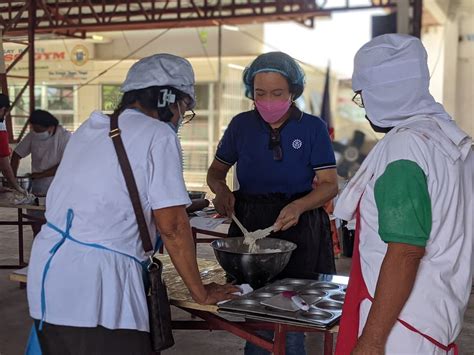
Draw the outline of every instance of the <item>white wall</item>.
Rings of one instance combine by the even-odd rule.
[[[108,43],[97,45],[97,57],[104,60],[121,58],[127,55],[131,52],[139,48],[155,37],[159,37],[144,48],[140,50],[130,57],[136,59],[158,53],[170,53],[182,56],[187,58],[192,57],[205,57],[209,56],[213,57],[218,55],[218,31],[217,27],[204,27],[200,28],[186,28],[166,30],[133,31],[121,32],[106,32],[99,34],[106,39],[113,40]],[[261,53],[262,49],[262,43],[249,37],[242,32],[227,30],[223,27],[222,32],[222,56],[238,56],[257,55]],[[257,38],[262,38],[263,29],[263,25],[245,25],[237,27]]]
[[[423,29],[422,40],[427,50],[429,67],[432,74],[430,86],[430,91],[437,101],[443,104],[446,110],[467,133],[474,137],[474,110],[473,106],[474,98],[474,0],[458,0],[454,1],[440,0],[428,0],[424,4],[441,25]]]
[[[461,10],[459,14],[459,33],[461,40],[458,46],[457,71],[457,86],[455,102],[456,106],[456,119],[462,128],[468,132],[472,136],[474,136],[474,48],[474,5],[469,9]]]
[[[436,101],[443,102],[444,63],[445,54],[444,53],[444,39],[445,31],[443,26],[437,26],[424,29],[422,35],[422,41],[428,53],[428,65],[431,76],[430,85],[430,91]]]
[[[266,51],[277,50],[285,51],[298,59],[324,69],[330,61],[333,74],[343,78],[350,78],[352,74],[354,55],[363,44],[370,40],[371,34],[371,16],[383,14],[383,10],[377,9],[372,10],[344,12],[336,13],[327,18],[316,18],[315,29],[308,29],[294,22],[272,23],[265,24],[264,40],[267,45]]]

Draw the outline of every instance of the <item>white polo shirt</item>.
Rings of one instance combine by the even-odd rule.
[[[70,235],[76,239],[88,243],[95,243],[142,260],[146,259],[131,202],[112,142],[108,135],[110,128],[110,117],[95,111],[70,139],[55,178],[47,195],[46,220],[61,229],[65,230],[67,209],[73,209],[74,215]],[[45,282],[46,306],[45,321],[52,324],[72,326],[93,327],[100,325],[110,329],[128,329],[149,330],[148,315],[140,265],[130,258],[113,252],[97,249],[66,240],[52,260]],[[177,136],[168,125],[134,110],[126,110],[119,116],[119,126],[122,131],[122,138],[134,173],[151,236],[155,236],[156,229],[152,217],[153,210],[190,203],[182,175],[181,149]],[[50,250],[61,238],[60,234],[44,225],[41,232],[34,240],[28,275],[28,296],[30,315],[36,319],[41,319],[41,283],[44,267],[50,255]]]

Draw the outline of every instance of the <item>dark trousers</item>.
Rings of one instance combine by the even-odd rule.
[[[122,329],[112,330],[99,326],[94,328],[63,326],[43,323],[43,328],[37,332],[43,355],[138,355],[144,355],[157,354],[151,351],[150,333],[136,330]],[[39,325],[39,321],[35,320],[37,330]]]

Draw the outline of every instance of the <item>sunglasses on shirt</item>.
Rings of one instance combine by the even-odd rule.
[[[352,99],[352,102],[356,104],[358,107],[363,108],[365,107],[363,101],[361,93],[361,91],[357,91],[359,92],[356,92]]]
[[[278,129],[271,129],[270,132],[270,136],[269,147],[273,152],[273,160],[277,161],[281,161],[283,156],[283,154],[281,144],[280,133]]]

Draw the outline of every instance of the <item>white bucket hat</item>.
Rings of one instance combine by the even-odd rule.
[[[153,86],[170,86],[188,94],[192,101],[188,109],[194,108],[196,102],[195,99],[194,87],[195,81],[193,69],[189,61],[181,57],[169,54],[157,54],[144,58],[133,64],[128,72],[125,80],[121,87],[121,92],[125,92],[147,88]]]

